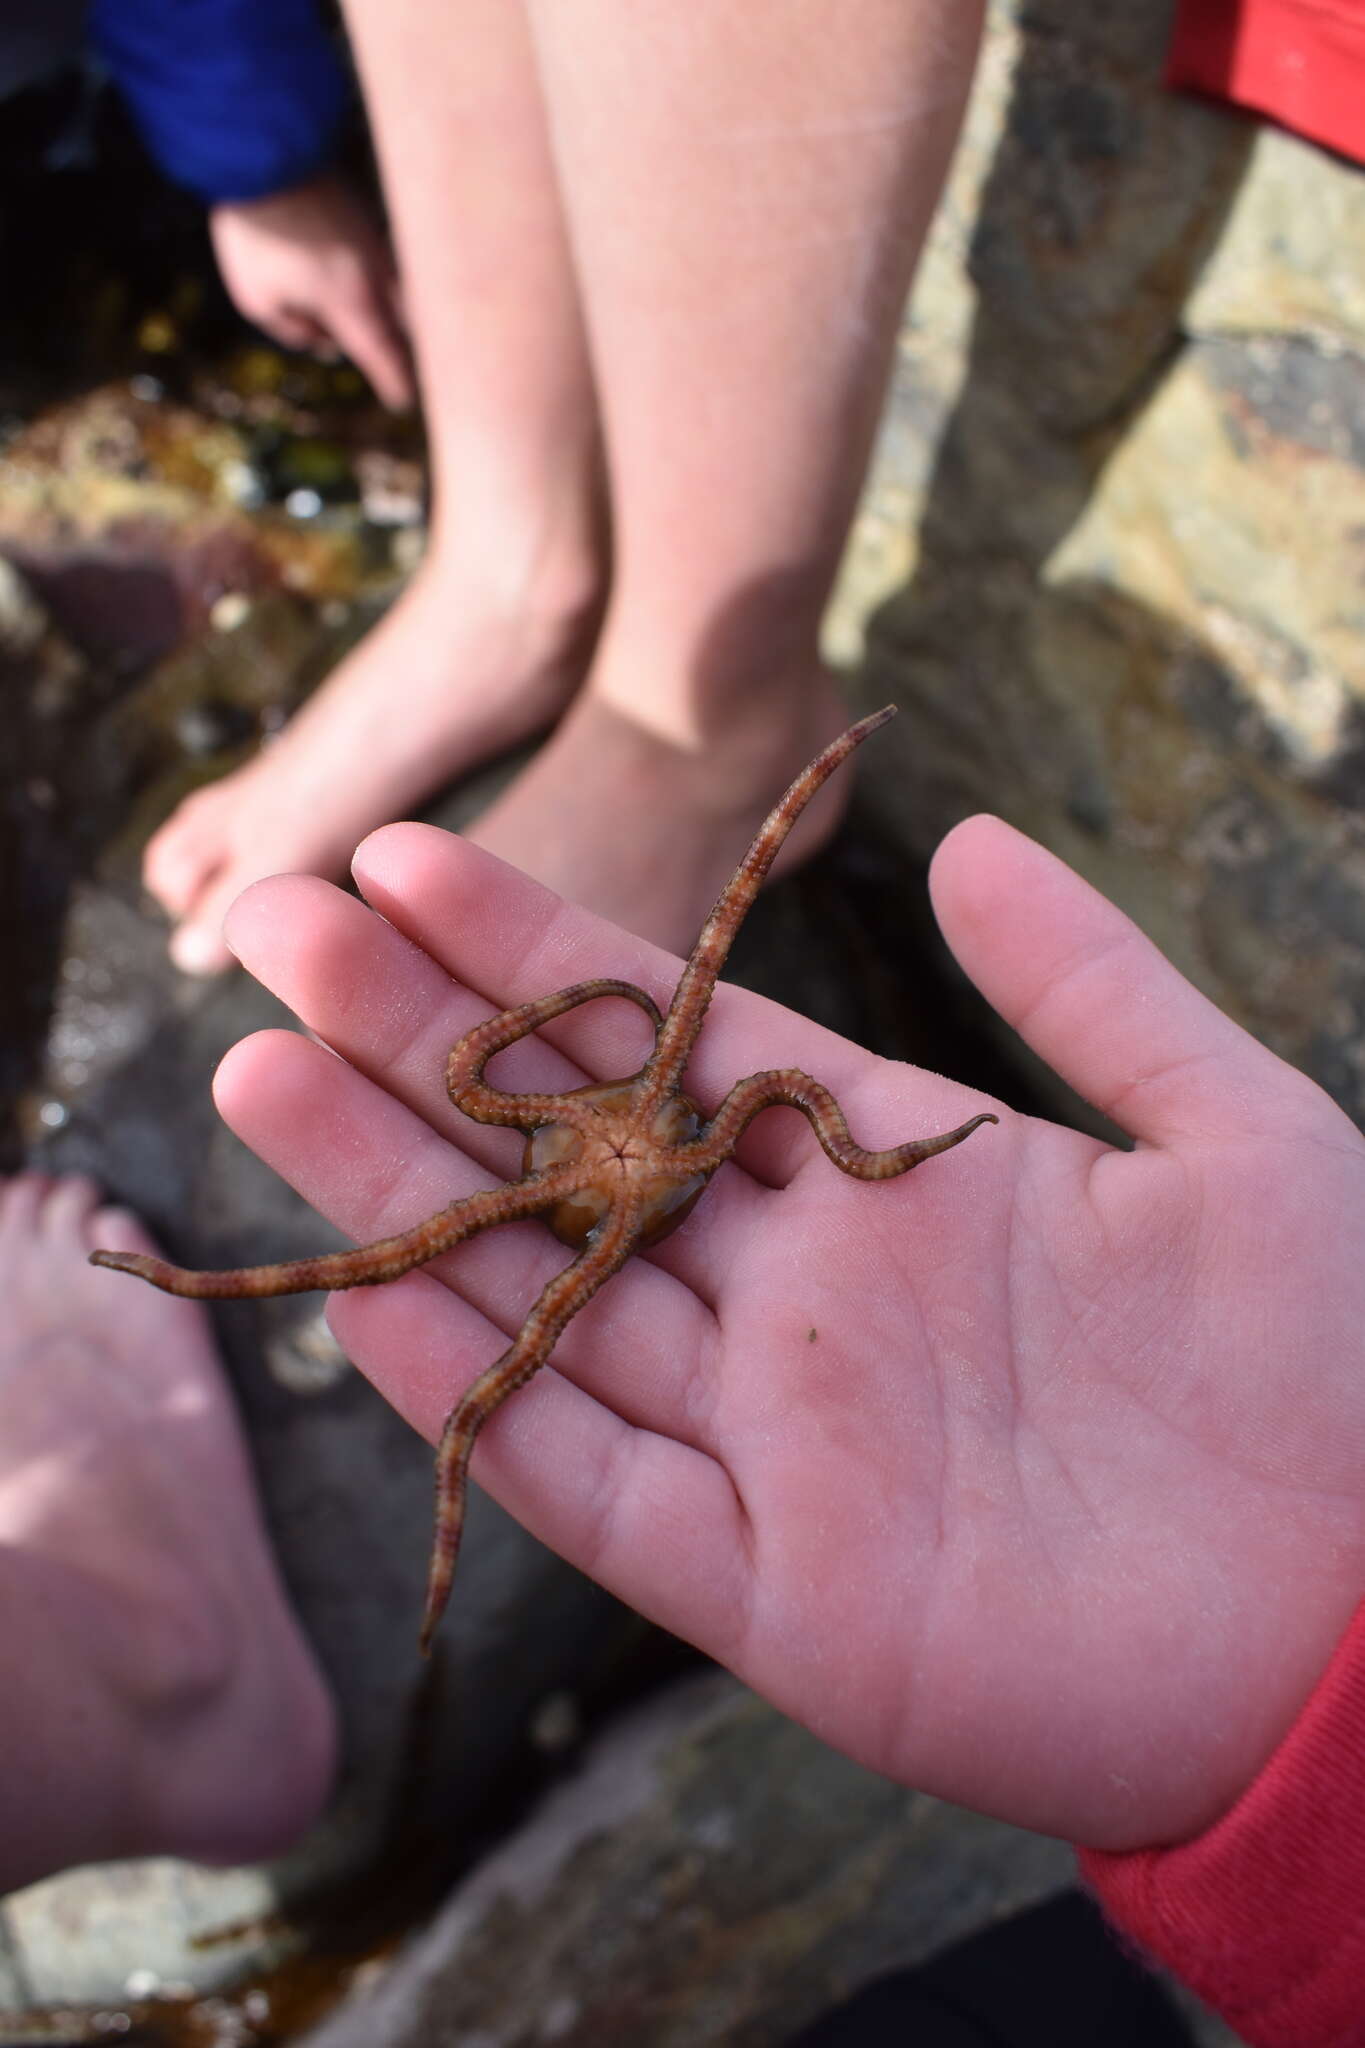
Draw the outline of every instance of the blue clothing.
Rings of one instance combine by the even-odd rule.
[[[349,102],[350,82],[313,0],[92,0],[88,21],[90,38],[128,102],[147,146],[168,176],[209,202],[256,199],[297,186],[327,167]]]

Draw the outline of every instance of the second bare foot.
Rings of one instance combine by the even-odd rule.
[[[202,1310],[89,1266],[90,1249],[153,1250],[127,1212],[102,1208],[90,1182],[25,1174],[0,1185],[0,1274],[7,1310],[0,1350],[0,1591],[7,1633],[6,1682],[0,1694],[0,1893],[72,1863],[159,1852],[225,1862],[254,1860],[284,1849],[316,1815],[331,1783],[336,1741],[331,1700],[287,1602],[268,1546],[240,1433]]]
[[[785,691],[772,691],[761,708],[751,699],[734,704],[733,715],[690,745],[658,735],[587,688],[517,780],[469,830],[468,837],[556,890],[559,894],[682,956],[688,952],[706,915],[769,810],[806,763],[849,722],[846,711],[824,673],[814,668]],[[782,850],[774,871],[780,873],[808,859],[834,833],[847,801],[846,783],[836,778],[811,804]]]
[[[548,606],[509,611],[475,602],[440,561],[431,559],[390,613],[301,710],[283,733],[247,765],[186,799],[151,839],[144,860],[145,884],[177,923],[169,950],[182,971],[215,974],[232,963],[220,931],[227,907],[248,884],[268,874],[294,871],[343,876],[356,844],[373,828],[407,815],[449,779],[525,739],[553,721],[577,686],[587,657],[595,609],[577,585]]]

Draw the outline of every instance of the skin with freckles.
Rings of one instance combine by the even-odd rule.
[[[856,1145],[829,1089],[793,1067],[758,1073],[736,1085],[707,1124],[679,1086],[734,936],[784,840],[809,799],[861,741],[893,714],[890,707],[854,725],[812,762],[775,807],[710,915],[683,971],[666,1017],[645,992],[624,981],[585,981],[496,1015],[458,1041],[447,1063],[447,1092],[458,1109],[479,1123],[516,1127],[528,1134],[521,1180],[456,1201],[419,1227],[352,1252],[221,1272],[194,1272],[144,1254],[95,1250],[91,1263],[136,1275],[169,1293],[196,1298],[237,1298],[384,1284],[439,1256],[491,1226],[540,1215],[579,1256],[543,1290],[510,1348],[477,1380],[447,1417],[438,1450],[436,1528],[420,1644],[425,1652],[446,1604],[463,1526],[467,1471],[477,1434],[504,1400],[545,1364],[563,1328],[638,1248],[657,1243],[685,1220],[709,1180],[762,1109],[785,1104],[805,1113],[829,1159],[846,1174],[864,1180],[888,1180],[955,1146],[995,1115],[980,1113],[949,1132],[874,1153]],[[627,1080],[565,1092],[507,1094],[484,1081],[484,1068],[492,1056],[579,1005],[611,994],[638,1004],[655,1028],[655,1048],[639,1073]]]

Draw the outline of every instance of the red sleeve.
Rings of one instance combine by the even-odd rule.
[[[1365,163],[1365,0],[1179,0],[1167,65],[1167,84],[1193,89],[1267,115],[1296,132]]]
[[[1303,1711],[1255,1782],[1227,1814],[1203,1835],[1176,1847],[1115,1855],[1089,1850],[1079,1852],[1083,1874],[1116,1924],[1227,2019],[1254,2048],[1365,2048],[1365,1602]]]

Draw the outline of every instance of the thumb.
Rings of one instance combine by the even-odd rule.
[[[1339,1114],[1317,1088],[1251,1037],[1189,983],[1130,920],[1054,856],[995,817],[977,816],[954,828],[939,848],[931,868],[930,887],[939,926],[961,966],[992,1006],[1065,1081],[1134,1137],[1158,1144],[1175,1137],[1304,1131],[1306,1106],[1316,1121]]]

